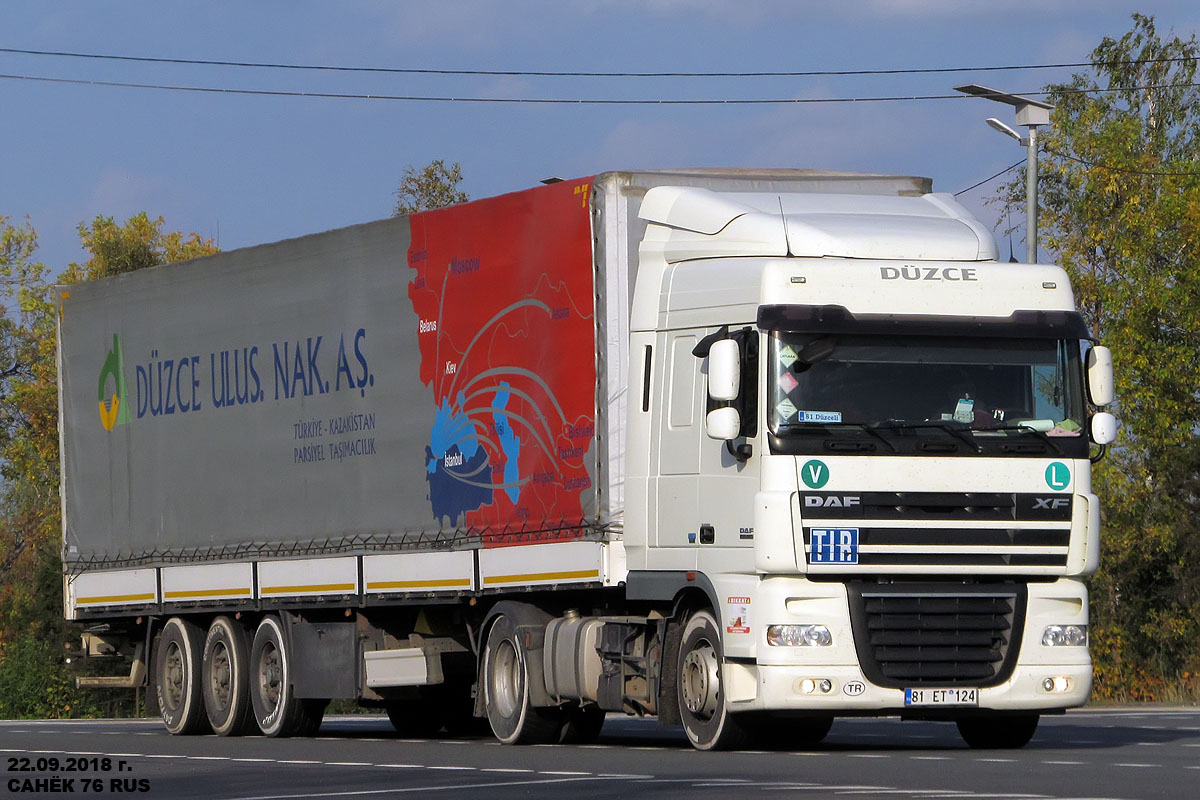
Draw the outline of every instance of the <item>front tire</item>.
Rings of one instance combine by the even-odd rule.
[[[247,633],[241,625],[225,615],[213,620],[204,643],[202,666],[204,705],[208,720],[214,732],[220,736],[241,735],[254,727],[250,720],[249,671],[249,646]]]
[[[684,626],[678,657],[676,691],[679,710],[686,735],[694,748],[701,750],[726,750],[741,747],[748,743],[749,737],[737,717],[728,711],[721,683],[722,650],[718,625],[712,613],[707,610],[694,612]]]
[[[179,617],[172,617],[166,623],[158,640],[155,655],[155,689],[161,717],[169,733],[173,735],[192,735],[206,732],[208,725],[202,693],[202,660],[203,634],[198,626]]]
[[[972,749],[1018,749],[1024,747],[1032,738],[1039,723],[1039,715],[1034,714],[970,717],[957,720],[956,724],[963,739]]]
[[[505,744],[524,744],[555,743],[560,735],[562,721],[558,708],[538,708],[531,705],[529,657],[518,634],[516,622],[505,613],[498,617],[490,630],[485,647],[482,673],[485,692],[487,717],[495,738]]]
[[[262,619],[256,631],[250,653],[250,670],[249,693],[254,717],[260,731],[267,737],[288,737],[296,735],[309,735],[315,728],[308,712],[316,710],[315,701],[301,701],[295,697],[291,679],[291,656],[286,646],[281,622],[277,616],[269,615]]]

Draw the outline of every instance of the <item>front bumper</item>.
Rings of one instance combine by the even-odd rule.
[[[1019,647],[1013,670],[1003,682],[979,688],[978,706],[905,706],[905,689],[873,684],[861,667],[849,611],[848,593],[845,584],[782,576],[758,581],[755,600],[760,626],[752,658],[730,658],[723,666],[722,682],[730,710],[813,712],[855,715],[960,716],[977,711],[1049,711],[1081,706],[1087,702],[1092,682],[1092,666],[1087,647],[1049,647],[1040,643],[1046,625],[1088,624],[1087,589],[1081,581],[1067,578],[1028,584],[1023,629],[1011,631]],[[774,647],[765,642],[766,625],[787,623],[824,624],[832,634],[833,645],[825,647]],[[912,688],[944,688],[917,684]],[[822,691],[822,681],[828,681],[828,691]],[[968,682],[945,686],[971,686]]]

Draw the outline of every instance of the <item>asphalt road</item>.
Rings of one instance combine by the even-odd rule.
[[[679,730],[661,728],[653,721],[610,716],[597,745],[505,747],[487,738],[413,740],[396,737],[385,717],[327,717],[315,739],[270,740],[262,738],[169,737],[157,721],[0,721],[1,796],[38,797],[127,793],[178,800],[283,800],[293,798],[379,798],[424,796],[502,800],[521,798],[712,798],[955,798],[1169,798],[1173,800],[1200,797],[1200,708],[1122,707],[1083,710],[1044,719],[1032,743],[1020,751],[967,750],[950,723],[839,719],[822,746],[804,751],[705,753],[692,751]]]

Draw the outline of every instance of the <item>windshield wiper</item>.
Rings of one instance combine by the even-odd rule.
[[[871,427],[889,429],[911,429],[932,428],[941,430],[961,440],[978,453],[982,453],[983,449],[969,432],[967,428],[961,427],[961,423],[956,424],[948,420],[929,420],[920,422],[894,419],[890,419],[882,422],[876,423]]]
[[[1031,433],[1051,447],[1059,455],[1066,454],[1056,441],[1046,433],[1028,424],[1022,423],[1013,423],[1015,424],[1001,425],[991,430],[1014,430]]]
[[[774,435],[784,438],[801,434],[811,435],[821,433],[825,435],[834,435],[837,428],[848,428],[858,430],[866,433],[871,437],[883,443],[894,453],[899,452],[895,445],[884,436],[866,424],[860,423],[841,422],[837,423],[810,423],[788,424]]]

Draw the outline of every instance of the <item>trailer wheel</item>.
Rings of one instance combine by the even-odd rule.
[[[255,720],[262,733],[270,737],[286,737],[305,734],[311,726],[311,720],[302,701],[295,698],[291,683],[290,654],[287,650],[279,617],[269,615],[262,619],[256,631],[250,653],[250,670],[249,693]]]
[[[980,749],[1018,749],[1024,747],[1033,737],[1039,722],[1039,714],[1024,714],[1020,715],[1000,715],[962,718],[956,721],[960,735],[971,748]]]
[[[482,673],[485,692],[487,717],[495,737],[504,744],[526,744],[553,743],[558,741],[562,725],[561,714],[557,708],[536,708],[530,702],[528,656],[524,644],[520,639],[515,621],[506,613],[497,618],[489,633],[485,647]]]
[[[247,633],[241,625],[227,616],[219,616],[211,623],[204,644],[202,666],[204,706],[213,731],[221,736],[241,735],[253,729],[250,715],[249,678],[249,645]]]
[[[677,664],[677,700],[684,729],[692,745],[698,750],[724,750],[736,748],[748,743],[748,737],[738,718],[727,710],[721,685],[720,668],[722,657],[719,629],[711,611],[702,610],[693,613],[684,626]]]
[[[166,623],[158,640],[155,656],[154,676],[156,695],[161,717],[169,733],[176,735],[191,735],[205,732],[208,725],[201,688],[203,634],[198,626],[179,617],[172,617]]]

